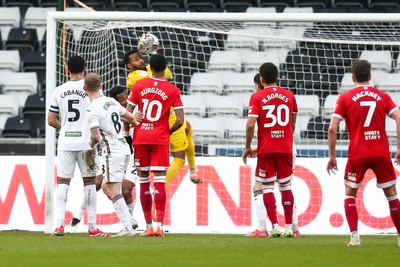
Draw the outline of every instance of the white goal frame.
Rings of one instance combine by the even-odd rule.
[[[326,13],[224,13],[195,13],[191,12],[187,13],[171,12],[89,12],[58,11],[56,12],[47,12],[47,35],[46,68],[46,82],[47,86],[46,99],[46,107],[48,111],[52,93],[56,86],[56,29],[57,20],[78,21],[94,21],[98,20],[105,21],[109,20],[118,21],[132,21],[132,19],[139,21],[188,21],[205,22],[209,21],[230,22],[387,22],[400,22],[400,18],[398,14],[376,13],[371,14],[351,13],[334,13],[330,14]],[[51,233],[53,229],[54,219],[53,198],[54,190],[55,150],[56,146],[55,129],[46,124],[46,139],[45,143],[46,167],[45,200],[45,233]]]

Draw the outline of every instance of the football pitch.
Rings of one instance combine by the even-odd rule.
[[[152,266],[156,267],[167,266],[275,266],[283,267],[288,266],[296,267],[305,266],[353,266],[361,266],[365,267],[374,266],[400,266],[400,249],[397,245],[397,236],[362,236],[362,247],[345,247],[348,236],[324,236],[308,235],[297,238],[251,238],[240,235],[204,234],[166,234],[164,238],[139,236],[118,238],[104,237],[89,237],[85,234],[67,234],[63,237],[53,237],[41,232],[26,232],[22,231],[10,232],[0,232],[0,267],[8,267],[27,266],[32,267],[41,266],[74,267],[85,266],[107,267],[116,266]]]

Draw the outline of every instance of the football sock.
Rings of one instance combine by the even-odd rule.
[[[126,205],[125,201],[120,193],[111,199],[115,208],[117,215],[121,222],[125,230],[133,230],[130,219],[128,207]]]
[[[263,196],[264,204],[266,208],[268,216],[272,224],[277,224],[277,220],[276,205],[276,200],[274,194],[275,193],[270,192],[263,194]]]
[[[266,209],[264,203],[263,197],[262,190],[260,190],[253,193],[256,194],[256,192],[262,192],[255,195],[254,199],[255,211],[258,221],[258,228],[260,231],[264,231],[266,230],[266,226],[267,214]]]
[[[398,233],[400,233],[400,202],[396,194],[395,196],[388,198],[389,206],[390,210],[390,214],[394,224],[396,228]]]
[[[293,208],[294,196],[293,198],[292,190],[285,190],[281,192],[282,199],[281,200],[284,211],[285,221],[286,224],[290,224],[290,226],[293,222]]]
[[[140,183],[140,199],[142,207],[142,208],[146,222],[148,222],[152,221],[152,196],[150,190],[150,182],[143,182],[145,183]]]
[[[345,198],[344,202],[346,217],[350,230],[350,232],[357,232],[358,228],[357,224],[358,222],[358,214],[356,204],[356,199],[354,196],[346,195]]]
[[[165,184],[162,182],[156,182],[154,183],[155,191],[154,200],[155,204],[156,214],[156,221],[163,224],[164,216],[166,201],[166,197]],[[161,178],[159,175],[159,179]]]
[[[133,199],[131,199],[127,201],[126,202],[130,215],[133,216],[134,208],[134,203]],[[128,203],[129,202],[131,203]]]
[[[298,229],[298,221],[297,206],[295,202],[293,204],[293,212],[292,219],[293,229],[296,230]]]
[[[169,184],[179,171],[184,165],[185,164],[185,160],[180,158],[173,158],[172,163],[171,161],[170,166],[167,171],[166,176],[165,186],[168,186]]]
[[[193,129],[191,128],[187,134],[186,132],[186,137],[188,142],[188,146],[186,150],[186,156],[190,170],[196,168],[195,159],[195,148],[193,138]]]
[[[97,195],[96,186],[95,184],[92,184],[84,186],[85,190],[85,199],[87,199],[87,210],[88,222],[89,230],[94,231],[92,230],[96,230],[96,225],[97,205]]]
[[[67,196],[69,187],[69,185],[65,184],[58,184],[57,187],[55,197],[56,195],[56,217],[57,227],[64,226],[64,222],[66,207]]]

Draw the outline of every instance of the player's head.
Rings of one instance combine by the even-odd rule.
[[[85,76],[84,81],[84,89],[89,92],[93,92],[98,91],[101,87],[101,76],[95,73],[89,73]]]
[[[128,50],[124,55],[124,63],[130,71],[142,70],[146,70],[146,66],[144,61],[138,50]]]
[[[353,81],[356,83],[362,83],[369,82],[371,78],[371,66],[369,62],[365,60],[356,60],[352,62],[351,66],[351,70],[353,78]]]
[[[270,62],[266,62],[261,65],[259,69],[261,83],[265,86],[266,85],[275,84],[278,78],[278,70],[275,64],[274,64]]]
[[[85,61],[82,57],[77,55],[72,55],[74,56],[69,57],[67,65],[68,67],[68,72],[71,74],[78,74],[84,72],[85,68]]]
[[[155,72],[160,72],[165,71],[166,67],[167,67],[167,63],[166,59],[163,55],[157,54],[150,56],[150,62],[149,60],[150,66],[150,68]]]
[[[256,93],[257,92],[263,89],[264,88],[260,80],[260,74],[258,73],[254,76],[253,80],[255,88]]]
[[[112,87],[109,92],[109,96],[113,98],[123,106],[126,107],[127,103],[128,96],[128,92],[127,87],[121,85],[117,85],[113,87]]]

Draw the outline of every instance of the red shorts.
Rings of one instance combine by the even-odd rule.
[[[255,173],[255,180],[264,183],[272,182],[278,180],[279,183],[284,183],[292,179],[292,171],[293,167],[292,165],[293,161],[293,157],[292,153],[264,153],[257,156],[257,165]]]
[[[365,174],[368,169],[371,169],[374,173],[376,177],[377,181],[377,188],[386,188],[396,183],[396,177],[393,165],[391,158],[387,157],[371,157],[365,158],[352,160],[348,160],[346,167],[344,176],[345,184],[353,188],[357,188],[361,186]]]
[[[169,156],[170,152],[169,149],[169,145],[150,145],[145,144],[141,145],[134,145],[134,166],[138,169],[144,171],[165,171],[169,166]]]

